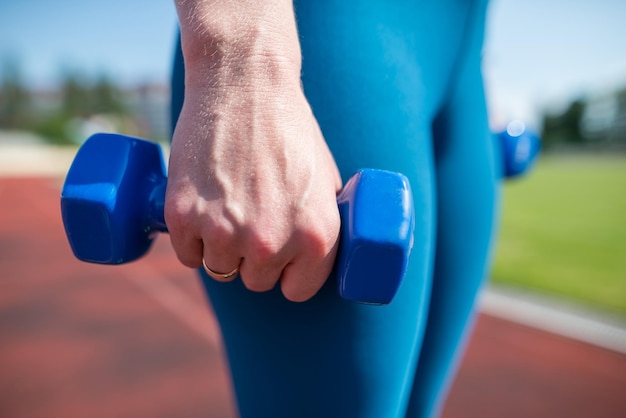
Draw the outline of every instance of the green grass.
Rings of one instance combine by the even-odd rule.
[[[547,156],[541,159],[531,174],[522,179],[506,183],[503,192],[502,220],[492,275],[494,282],[559,296],[626,316],[626,156]]]

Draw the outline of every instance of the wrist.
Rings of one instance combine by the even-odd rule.
[[[269,84],[300,83],[301,55],[291,1],[280,0],[256,2],[252,5],[245,1],[230,0],[221,5],[219,0],[208,5],[204,2],[184,1],[176,2],[180,21],[182,46],[188,85],[201,85],[211,87],[245,87],[249,84],[254,85],[261,81]]]

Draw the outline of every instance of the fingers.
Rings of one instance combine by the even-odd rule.
[[[289,300],[295,302],[303,302],[314,296],[324,284],[331,273],[339,245],[339,217],[337,213],[335,218],[331,219],[329,224],[324,224],[317,230],[311,227],[299,233],[296,237],[298,243],[294,246],[302,249],[289,265],[283,270],[281,278],[281,289],[284,296]]]
[[[289,239],[273,241],[271,236],[264,237],[253,233],[236,235],[205,231],[201,240],[170,226],[170,238],[179,260],[184,264],[193,268],[204,267],[210,277],[221,282],[229,282],[239,276],[248,291],[263,292],[273,289],[279,281],[284,297],[293,302],[307,301],[317,293],[331,273],[337,251],[339,230],[338,226],[321,224],[317,228],[308,224],[306,229],[297,230]]]
[[[290,262],[294,255],[293,249],[279,241],[275,242],[271,241],[269,237],[263,238],[248,238],[242,246],[245,255],[240,270],[240,277],[247,289],[257,292],[263,292],[273,289],[280,278],[283,270]]]
[[[293,302],[303,302],[308,300],[314,296],[322,287],[328,278],[332,271],[337,250],[335,246],[322,260],[304,259],[297,259],[283,270],[280,283],[282,292],[285,298]]]
[[[230,282],[239,276],[247,288],[252,291],[261,292],[270,290],[275,287],[284,269],[295,255],[295,248],[287,244],[287,239],[279,240],[275,237],[265,236],[240,228],[236,231],[226,225],[221,225],[208,221],[212,217],[206,214],[202,216],[191,216],[186,213],[176,213],[173,209],[166,217],[171,243],[181,263],[192,268],[203,267],[209,276],[220,282]],[[196,226],[202,221],[184,223],[191,218],[204,219],[204,225]],[[200,237],[194,235],[192,231],[201,230]]]

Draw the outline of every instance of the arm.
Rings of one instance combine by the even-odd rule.
[[[182,45],[186,69],[184,105],[173,137],[165,209],[165,214],[173,246],[181,262],[190,267],[201,267],[203,257],[212,270],[227,272],[240,264],[240,275],[247,288],[257,292],[272,289],[279,278],[284,295],[292,301],[303,301],[313,296],[323,284],[332,269],[338,243],[339,217],[335,198],[341,184],[337,168],[302,91],[300,83],[300,50],[291,0],[248,1],[244,0],[176,0],[176,6],[180,21]]]

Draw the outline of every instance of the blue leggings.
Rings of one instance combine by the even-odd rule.
[[[222,284],[203,276],[203,282],[221,327],[241,417],[425,417],[438,415],[473,320],[475,297],[486,275],[496,212],[498,174],[494,158],[494,143],[488,129],[480,66],[486,1],[346,0],[295,1],[303,58],[303,85],[308,99],[345,180],[358,168],[367,167],[399,171],[409,177],[414,195],[416,218],[415,243],[407,274],[393,302],[387,306],[368,306],[341,300],[332,277],[315,297],[303,304],[286,301],[278,289],[264,293],[248,292],[239,280]],[[184,96],[183,65],[179,48],[173,78],[173,115],[175,121]]]

